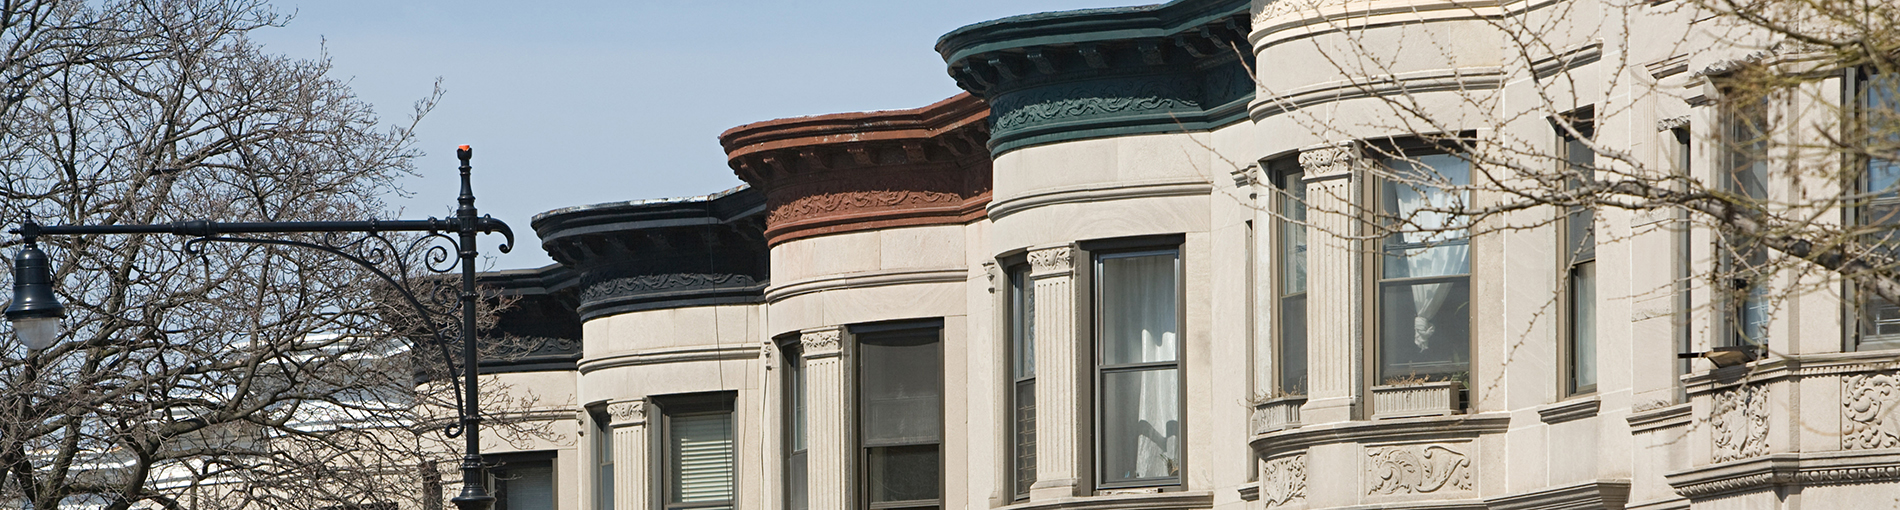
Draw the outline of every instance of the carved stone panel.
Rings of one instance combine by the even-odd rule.
[[[1306,454],[1301,454],[1269,460],[1263,465],[1259,488],[1260,499],[1269,507],[1285,505],[1295,500],[1303,500],[1306,496]]]
[[[1071,248],[1067,246],[1058,247],[1036,250],[1028,253],[1028,257],[1033,273],[1039,276],[1051,274],[1068,274],[1073,268],[1073,257]]]
[[[1367,495],[1412,494],[1467,490],[1473,489],[1472,464],[1467,454],[1456,450],[1467,446],[1450,444],[1412,444],[1368,447],[1366,470]]]
[[[1894,373],[1845,374],[1841,379],[1843,415],[1841,434],[1842,449],[1876,449],[1900,446],[1900,420],[1891,416],[1900,401],[1900,381]]]
[[[1768,388],[1761,385],[1750,385],[1746,384],[1715,393],[1709,422],[1712,436],[1712,462],[1721,462],[1763,456],[1769,452],[1768,441],[1769,424],[1768,415]]]
[[[836,356],[841,351],[841,330],[837,328],[827,328],[818,330],[807,331],[801,334],[800,341],[802,345],[804,357],[809,358]]]

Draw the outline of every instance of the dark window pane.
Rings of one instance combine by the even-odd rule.
[[[1281,321],[1279,353],[1280,371],[1279,391],[1293,395],[1305,395],[1307,382],[1306,337],[1306,295],[1302,294],[1298,296],[1282,298],[1280,314]]]
[[[866,453],[868,494],[872,503],[903,501],[932,500],[940,498],[940,464],[939,445],[921,445],[868,448]]]
[[[1469,291],[1467,278],[1456,278],[1437,282],[1393,282],[1380,284],[1381,335],[1379,376],[1382,383],[1401,378],[1423,377],[1435,380],[1461,379],[1469,369]]]
[[[1036,478],[1036,405],[1034,380],[1026,380],[1016,383],[1014,399],[1015,405],[1015,437],[1014,446],[1015,468],[1015,495],[1027,495]]]
[[[1012,339],[1013,377],[1020,378],[1035,377],[1034,295],[1032,283],[1029,281],[1027,268],[1023,268],[1012,272],[1011,279],[1011,314],[1010,319]]]
[[[787,470],[786,507],[791,510],[804,510],[809,508],[808,492],[807,453],[801,450],[791,454],[787,461]]]
[[[1462,209],[1467,202],[1463,191],[1445,190],[1442,186],[1463,186],[1469,183],[1469,164],[1462,159],[1449,155],[1425,155],[1414,157],[1416,161],[1388,160],[1388,168],[1400,181],[1389,182],[1382,186],[1382,212],[1392,218],[1398,231],[1387,236],[1384,242],[1383,278],[1391,279],[1454,275],[1469,273],[1469,256],[1462,219],[1451,212]]]
[[[1110,483],[1147,479],[1172,478],[1180,475],[1182,429],[1179,375],[1177,370],[1170,368],[1103,373],[1101,459],[1103,482]]]
[[[1172,252],[1152,255],[1102,257],[1099,261],[1100,322],[1103,330],[1101,359],[1104,365],[1174,361],[1178,354],[1176,318],[1175,257]]]
[[[1304,293],[1306,289],[1307,267],[1307,238],[1305,226],[1301,224],[1306,218],[1305,185],[1292,173],[1283,176],[1280,213],[1287,220],[1280,222],[1279,257],[1283,296]]]
[[[938,441],[941,437],[941,377],[942,357],[936,329],[864,336],[860,338],[862,442],[864,446],[886,446]]]
[[[554,510],[554,490],[553,468],[551,462],[516,463],[503,469],[496,470],[492,475],[495,481],[496,510]]]
[[[1596,385],[1596,279],[1594,262],[1586,262],[1574,266],[1571,271],[1569,286],[1571,307],[1570,312],[1569,336],[1570,380],[1568,391],[1573,393],[1593,391]]]

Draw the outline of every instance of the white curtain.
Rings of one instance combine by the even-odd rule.
[[[1386,185],[1386,212],[1408,222],[1395,237],[1396,247],[1389,244],[1384,277],[1389,279],[1469,274],[1469,247],[1463,240],[1462,219],[1447,212],[1465,205],[1463,192],[1444,190],[1433,185],[1463,186],[1469,182],[1469,167],[1466,161],[1450,155],[1428,155],[1412,158],[1416,161],[1391,160],[1390,169],[1403,181]],[[1411,289],[1414,308],[1413,344],[1422,352],[1428,349],[1436,328],[1432,320],[1449,300],[1455,287],[1452,283],[1413,285]]]
[[[1108,423],[1106,449],[1109,480],[1159,478],[1178,476],[1180,453],[1180,400],[1176,314],[1176,255],[1171,252],[1152,255],[1106,258],[1102,262],[1104,345],[1103,368],[1130,364],[1172,362],[1177,364],[1105,373],[1104,417]]]

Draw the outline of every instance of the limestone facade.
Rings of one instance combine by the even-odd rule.
[[[1838,297],[1800,294],[1767,323],[1768,358],[1732,368],[1679,364],[1676,353],[1707,350],[1725,335],[1705,293],[1656,292],[1682,273],[1712,264],[1711,233],[1672,230],[1672,217],[1607,209],[1596,213],[1594,351],[1567,350],[1546,305],[1563,292],[1555,224],[1479,235],[1457,245],[1465,267],[1420,284],[1394,279],[1359,217],[1306,215],[1300,251],[1288,252],[1285,197],[1297,190],[1312,210],[1367,208],[1381,189],[1370,169],[1414,134],[1381,99],[1403,93],[1442,120],[1459,118],[1473,89],[1524,100],[1523,77],[1559,65],[1587,95],[1622,101],[1593,111],[1596,139],[1635,158],[1673,162],[1677,128],[1707,140],[1722,120],[1699,73],[1748,52],[1685,52],[1679,44],[1614,45],[1553,30],[1555,54],[1526,60],[1509,53],[1488,20],[1545,16],[1564,2],[1472,4],[1446,1],[1180,0],[1157,6],[1030,15],[965,26],[938,41],[950,74],[968,92],[924,108],[775,120],[736,127],[719,137],[744,187],[704,197],[605,204],[550,211],[533,223],[558,266],[490,277],[550,305],[541,314],[578,324],[578,350],[493,375],[538,396],[555,432],[535,440],[491,445],[499,457],[551,451],[560,509],[602,509],[606,483],[614,508],[1321,509],[1847,508],[1900,496],[1900,383],[1889,351],[1855,351]],[[730,414],[729,498],[680,502],[668,419],[704,411]],[[1688,17],[1654,2],[1621,19],[1595,11],[1554,18],[1696,42]],[[1405,55],[1377,74],[1344,70],[1323,50],[1356,43]],[[1437,131],[1553,138],[1542,117],[1508,123],[1436,126]],[[1456,352],[1393,369],[1393,346],[1448,341]],[[1719,163],[1715,150],[1696,140],[1687,171],[1706,178]],[[899,374],[868,363],[894,348],[912,354]],[[612,477],[597,476],[605,454],[586,445],[609,430]],[[1611,62],[1640,62],[1646,77],[1609,76]],[[1567,378],[1579,355],[1593,368],[1588,386]],[[1380,287],[1404,284],[1418,290],[1381,302]],[[1652,93],[1611,90],[1637,79]]]

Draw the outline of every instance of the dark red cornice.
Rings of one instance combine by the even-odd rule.
[[[983,101],[966,93],[918,109],[836,114],[758,122],[729,129],[719,137],[737,176],[767,194],[767,225],[765,233],[770,244],[817,235],[906,226],[966,223],[982,217],[990,194],[990,161],[987,149],[989,108]]]

